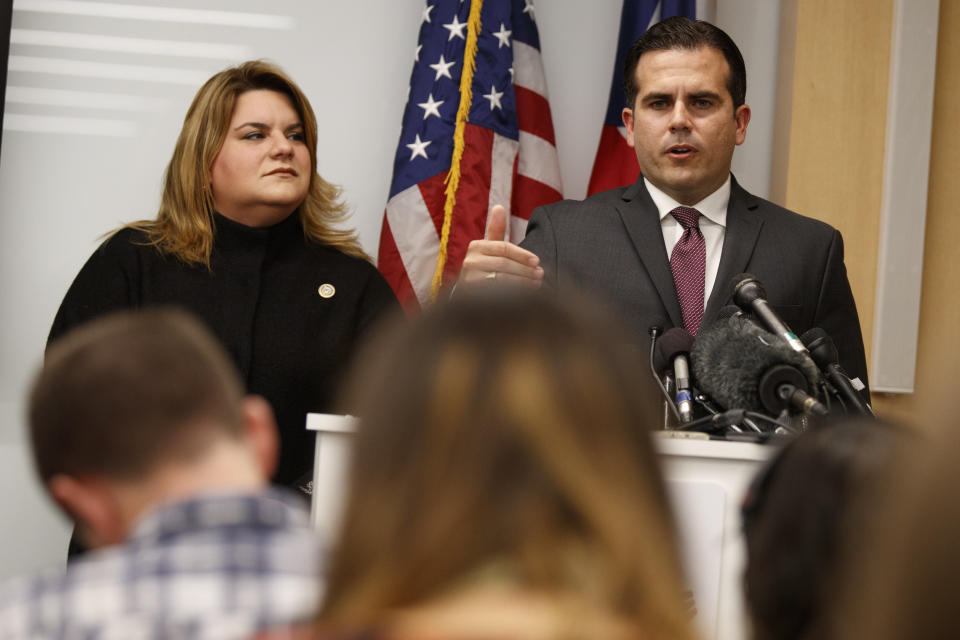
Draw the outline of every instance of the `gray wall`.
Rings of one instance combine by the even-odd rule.
[[[250,0],[209,0],[178,4],[230,13],[231,21],[218,14],[205,22],[176,23],[154,14],[150,20],[129,17],[69,16],[30,10],[30,0],[15,1],[0,175],[0,281],[5,303],[0,310],[0,462],[5,474],[0,500],[0,578],[61,561],[68,526],[45,500],[32,477],[23,437],[23,396],[40,359],[50,322],[68,285],[104,233],[125,221],[154,216],[162,173],[192,95],[205,78],[226,65],[247,58],[269,58],[280,64],[299,82],[314,104],[320,125],[318,163],[321,175],[342,185],[355,211],[353,222],[367,251],[375,256],[423,0],[359,0],[352,2],[274,0],[270,14],[287,18],[247,18],[241,13],[263,14],[264,4]],[[538,0],[536,7],[566,197],[583,198],[597,144],[615,51],[621,0]],[[702,3],[742,46],[750,75],[748,98],[754,113],[745,147],[735,155],[734,170],[744,186],[763,196],[768,190],[779,1],[707,0]],[[128,4],[150,9],[166,4],[128,0]],[[141,39],[135,42],[89,38],[93,35]],[[165,39],[196,44],[164,47]]]

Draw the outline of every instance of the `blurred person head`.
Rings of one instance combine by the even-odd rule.
[[[208,265],[214,236],[214,211],[250,227],[264,227],[276,224],[298,209],[306,239],[366,258],[353,231],[334,228],[349,216],[339,188],[323,179],[316,171],[317,123],[312,106],[300,88],[278,66],[255,59],[216,73],[200,88],[188,110],[165,175],[160,207],[156,219],[128,225],[146,231],[153,245],[187,263]]]
[[[546,295],[495,288],[466,292],[425,312],[412,327],[398,327],[372,345],[354,376],[349,397],[363,415],[355,442],[347,508],[331,568],[322,626],[386,624],[396,638],[428,633],[441,637],[635,637],[639,630],[651,637],[689,638],[674,531],[650,434],[656,415],[656,401],[647,395],[646,374],[625,352],[626,339],[590,303],[562,302]]]
[[[34,460],[39,477],[53,499],[74,519],[83,541],[94,547],[123,542],[139,517],[157,504],[204,492],[245,490],[265,486],[274,468],[277,451],[277,436],[272,411],[263,398],[244,397],[242,384],[225,351],[200,323],[184,312],[171,310],[117,312],[85,324],[49,346],[43,367],[33,383],[29,401],[29,427]]]
[[[743,59],[736,45],[726,33],[710,23],[673,16],[650,27],[628,50],[624,68],[624,87],[627,101],[622,113],[628,145],[634,148],[641,172],[645,179],[681,204],[694,205],[721,187],[729,177],[734,148],[744,142],[751,112],[745,103],[746,75]]]
[[[883,502],[864,517],[863,534],[857,545],[852,545],[851,562],[842,585],[841,594],[831,612],[830,638],[847,639],[896,640],[955,637],[959,619],[956,594],[960,591],[960,553],[956,542],[960,537],[960,507],[956,495],[957,470],[960,466],[960,433],[957,428],[956,402],[944,403],[937,409],[926,407],[925,412],[940,419],[922,427],[922,446],[914,448],[893,476]]]
[[[839,421],[808,430],[786,445],[756,478],[744,502],[742,513],[747,555],[745,578],[746,602],[756,640],[786,640],[821,637],[826,616],[838,594],[836,588],[847,560],[848,547],[855,537],[859,541],[866,532],[857,528],[861,512],[875,507],[906,446],[911,443],[910,434],[893,425],[864,418],[848,421]]]

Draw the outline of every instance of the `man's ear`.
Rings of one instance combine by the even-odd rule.
[[[751,111],[749,106],[745,104],[737,108],[735,112],[736,132],[735,142],[737,146],[741,144],[745,141],[746,132],[751,116]]]
[[[279,449],[279,442],[278,433],[273,411],[270,405],[263,397],[252,395],[244,398],[243,407],[246,440],[251,449],[264,477],[264,481],[268,483],[276,468]]]
[[[91,478],[79,478],[63,474],[58,474],[51,477],[47,483],[48,492],[52,498],[76,523],[81,539],[92,548],[120,543],[127,539],[126,521],[121,507],[107,481]]]
[[[622,110],[621,117],[626,129],[626,141],[629,147],[633,148],[635,146],[634,131],[634,116],[633,109],[627,107]]]

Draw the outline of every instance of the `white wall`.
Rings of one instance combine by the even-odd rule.
[[[777,58],[779,38],[780,0],[716,0],[716,23],[728,33],[738,45],[744,57],[747,70],[747,103],[751,106],[752,115],[746,142],[735,152],[732,170],[743,187],[757,195],[768,198],[770,185],[773,129],[774,129]]]
[[[39,364],[50,322],[71,279],[105,233],[122,222],[154,216],[162,173],[192,94],[207,76],[233,62],[256,57],[272,58],[296,78],[314,104],[320,125],[319,172],[342,186],[355,210],[353,222],[368,253],[375,254],[424,0],[356,0],[352,2],[275,0],[268,5],[271,15],[287,16],[272,27],[263,3],[246,0],[182,1],[179,6],[255,15],[246,26],[85,16],[72,16],[30,11],[30,0],[14,2],[11,55],[0,166],[0,287],[5,301],[0,310],[0,456],[4,478],[0,501],[0,578],[61,560],[68,528],[43,499],[31,475],[23,439],[23,397],[33,370]],[[605,110],[616,45],[621,0],[538,0],[537,13],[566,197],[584,196]],[[750,76],[747,95],[754,112],[747,144],[735,157],[734,169],[742,183],[760,195],[767,194],[779,1],[715,0],[717,20],[742,46]],[[88,42],[90,34],[206,44],[188,52],[184,43],[165,53],[98,50],[117,41]],[[126,0],[125,6],[102,1],[101,6],[170,7],[159,0]],[[49,44],[40,39],[50,30],[59,32]],[[71,92],[36,94],[35,89]],[[105,79],[104,72],[125,77]]]

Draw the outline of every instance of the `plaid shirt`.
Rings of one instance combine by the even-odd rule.
[[[207,639],[248,638],[261,631],[310,620],[322,595],[320,544],[300,503],[274,488],[257,494],[209,495],[167,505],[154,510],[138,525],[127,543],[87,554],[66,569],[12,582],[0,590],[0,638],[46,638],[109,639],[176,638]]]

